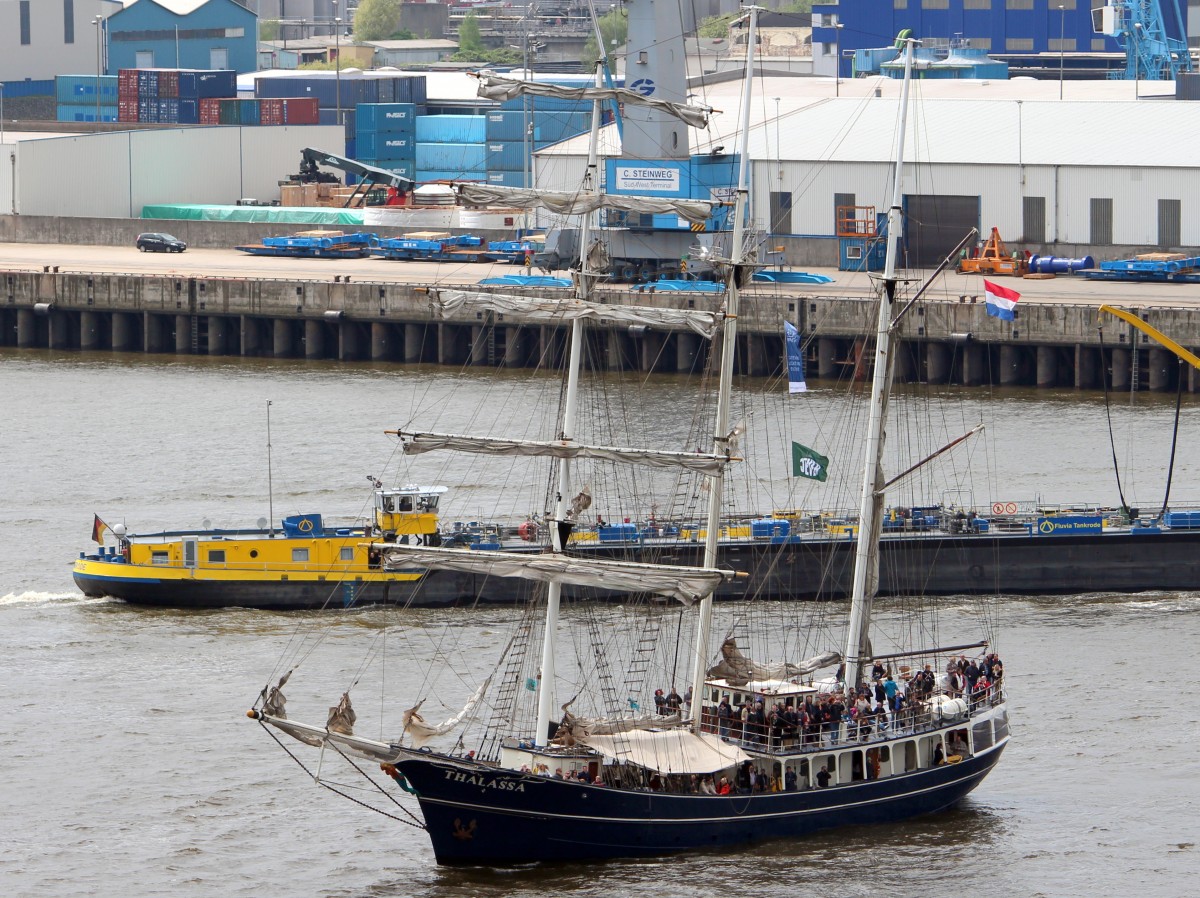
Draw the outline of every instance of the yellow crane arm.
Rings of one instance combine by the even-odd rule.
[[[1107,312],[1125,321],[1149,336],[1156,341],[1196,368],[1200,370],[1200,358],[1129,311],[1113,307],[1106,304],[1099,307],[1099,312]]]

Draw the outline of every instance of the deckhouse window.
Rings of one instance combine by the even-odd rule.
[[[292,562],[307,562],[309,559],[309,548],[292,548]]]
[[[216,563],[223,564],[226,560],[226,555],[225,550],[210,550],[208,553],[208,561],[211,563]]]
[[[169,556],[167,552],[163,551],[155,551],[151,553],[151,561],[152,565],[169,565]]]

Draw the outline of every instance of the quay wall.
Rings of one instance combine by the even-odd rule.
[[[58,272],[47,266],[45,271],[0,271],[0,346],[34,349],[196,354],[458,365],[529,367],[553,365],[565,349],[566,329],[468,308],[444,319],[434,314],[426,286],[335,277],[333,281]],[[1023,306],[1014,322],[983,316],[977,296],[929,301],[914,306],[900,325],[896,377],[900,382],[982,385],[1168,390],[1200,390],[1200,374],[1123,322],[1107,323],[1101,339],[1094,306],[1041,303]],[[739,321],[739,370],[748,376],[780,376],[785,368],[781,320],[793,321],[804,336],[808,377],[821,380],[866,379],[872,358],[862,335],[871,331],[875,307],[871,298],[781,292],[775,286],[751,287]],[[613,326],[592,332],[591,365],[617,369],[686,373],[707,363],[709,344],[691,332]],[[1189,348],[1200,347],[1200,309],[1156,308],[1141,313],[1155,326]],[[641,293],[613,287],[600,292],[604,302],[716,309],[719,299],[701,294]]]

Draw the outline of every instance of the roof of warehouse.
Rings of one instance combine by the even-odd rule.
[[[177,15],[182,16],[186,16],[207,3],[211,0],[152,0],[150,1]],[[125,0],[125,7],[128,8],[140,0]]]
[[[1200,103],[1174,101],[1172,82],[1067,82],[1062,101],[1058,100],[1059,82],[1011,81],[920,81],[913,88],[905,161],[932,163],[1171,167],[1196,166],[1192,146],[1200,125]],[[884,78],[843,80],[836,97],[832,79],[765,78],[759,80],[751,106],[750,157],[760,159],[782,158],[786,160],[868,162],[893,162],[900,82]],[[692,103],[704,102],[722,112],[712,117],[708,131],[691,131],[693,153],[704,154],[722,146],[727,153],[736,152],[741,83],[737,82],[696,89]],[[579,155],[586,153],[586,137],[577,137],[540,152]],[[606,128],[601,152],[611,155],[619,143],[615,127]],[[1152,89],[1159,98],[1146,98]]]

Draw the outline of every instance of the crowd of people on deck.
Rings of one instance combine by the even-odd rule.
[[[775,703],[769,707],[763,696],[752,696],[740,705],[732,703],[729,693],[723,694],[716,710],[716,729],[721,738],[736,739],[748,745],[780,747],[792,743],[806,749],[848,741],[866,741],[876,736],[885,737],[891,728],[909,730],[920,725],[928,713],[927,703],[937,688],[939,679],[929,663],[916,672],[906,672],[898,683],[882,664],[876,663],[871,672],[870,682],[862,684],[850,695],[835,693],[810,695],[800,704]],[[995,654],[987,654],[979,663],[964,656],[951,658],[946,666],[945,693],[954,698],[964,698],[972,711],[986,705],[998,694],[1004,666]]]
[[[749,696],[737,706],[725,692],[716,709],[716,727],[719,737],[751,747],[781,747],[790,744],[812,750],[845,742],[865,742],[893,731],[909,732],[920,728],[928,713],[928,701],[938,688],[938,676],[929,663],[913,673],[903,667],[899,683],[881,663],[876,663],[870,673],[870,682],[860,685],[851,696],[841,693],[812,694],[796,705],[778,701],[768,708],[764,696]],[[719,795],[798,791],[797,772],[789,767],[780,777],[745,761],[736,768],[732,782],[724,775],[647,774],[645,782],[628,786],[672,793]],[[949,658],[941,688],[947,696],[966,700],[971,711],[984,706],[999,695],[1005,669],[999,658],[994,652],[977,661],[963,656]],[[654,693],[655,713],[664,716],[689,713],[693,694],[689,687],[682,697],[673,685],[668,693],[659,688]],[[937,744],[933,759],[935,767],[967,752],[964,731],[954,731],[947,745]],[[597,786],[609,785],[600,775],[583,770],[565,772],[558,767],[552,777]],[[813,776],[818,788],[828,787],[834,778],[824,765]],[[551,776],[548,766],[540,763],[536,768],[522,767],[522,772]],[[617,779],[610,785],[621,788]]]

